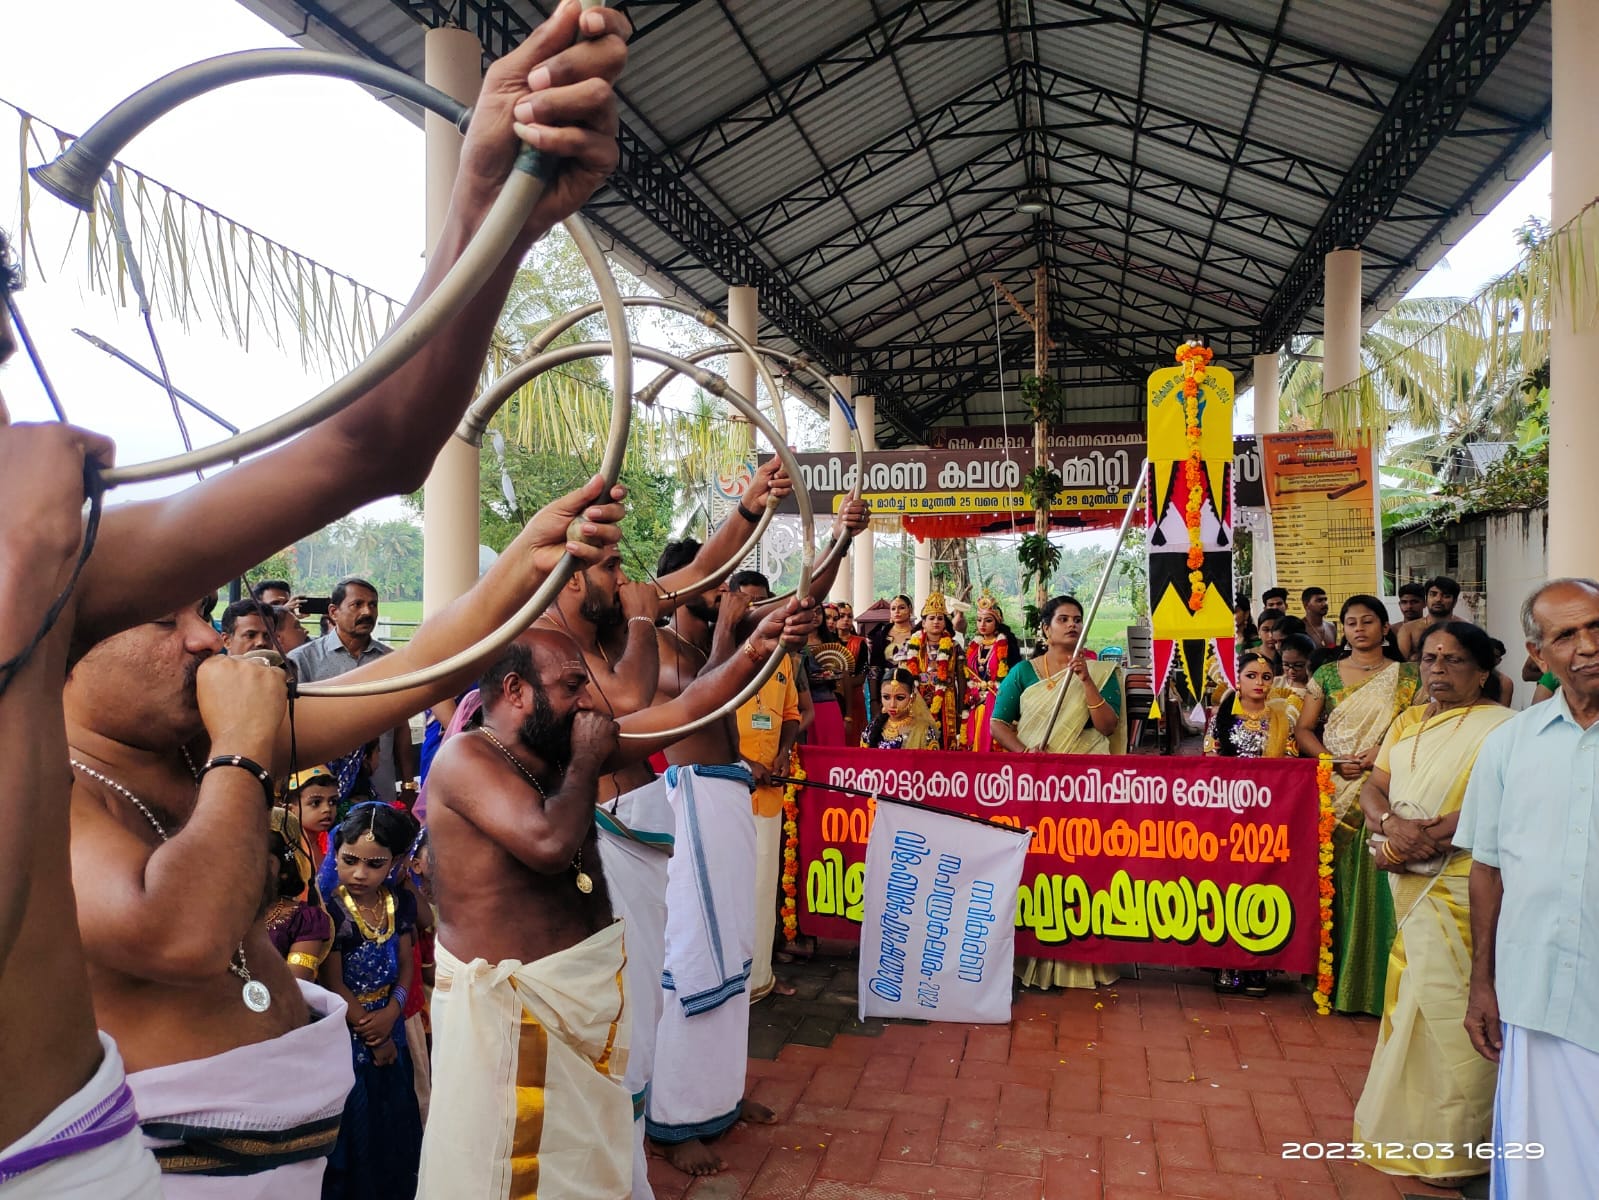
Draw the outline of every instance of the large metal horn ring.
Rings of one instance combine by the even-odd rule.
[[[362,696],[386,694],[431,683],[479,663],[508,646],[542,614],[582,563],[570,553],[564,554],[552,572],[516,614],[475,645],[433,665],[393,677],[363,682],[330,682],[300,685],[298,691],[301,696]],[[574,218],[567,226],[580,252],[593,273],[614,338],[621,339],[626,357],[614,359],[615,397],[605,453],[599,469],[607,484],[599,502],[605,502],[621,471],[632,414],[631,394],[632,356],[644,356],[644,349],[629,346],[621,296],[600,248],[587,226]],[[615,340],[610,343],[590,343],[600,347],[602,356],[617,354]]]
[[[799,476],[798,463],[774,424],[761,413],[757,406],[718,376],[679,357],[653,347],[638,345],[631,352],[640,359],[656,362],[693,379],[700,386],[724,398],[743,414],[771,443],[784,466],[796,480]],[[480,418],[479,431],[506,397],[542,372],[575,361],[603,356],[612,352],[608,344],[589,342],[563,346],[517,364],[475,404],[467,419]],[[651,733],[620,733],[619,737],[639,739],[680,738],[734,712],[757,693],[778,669],[788,650],[780,642],[764,665],[738,694],[714,710],[674,730]],[[807,490],[798,487],[795,494],[802,526],[802,556],[795,590],[802,595],[809,591],[814,570],[814,520]],[[763,516],[763,523],[770,518],[770,508]]]
[[[601,311],[600,305],[590,303],[555,318],[532,339],[519,360],[470,406],[455,434],[473,446],[480,446],[490,420],[515,392],[549,367],[542,357],[555,339],[584,319]],[[777,357],[733,331],[712,311],[670,300],[650,297],[625,297],[622,302],[625,307],[657,308],[683,313],[728,336],[734,349],[750,356],[774,401],[775,445],[787,446],[788,436],[778,385],[765,364],[763,355]],[[727,560],[699,580],[668,592],[658,592],[659,601],[669,604],[719,585],[755,550],[775,514],[776,503],[769,501],[743,544]],[[694,375],[701,388],[730,400],[732,390],[723,377],[699,370]],[[845,550],[844,538],[829,548],[822,562],[829,564]],[[853,411],[844,406],[852,430],[855,424]],[[863,469],[857,433],[857,468]],[[680,362],[693,362],[709,355],[697,354]],[[670,367],[662,380],[680,372]]]
[[[862,495],[865,477],[864,448],[853,407],[827,376],[806,359],[758,344],[754,348],[759,355],[777,360],[793,370],[803,371],[819,382],[843,413],[850,436],[855,462],[855,481],[846,502],[858,501]],[[653,405],[662,388],[678,373],[668,368],[638,391],[634,398],[636,403]],[[847,551],[850,539],[846,536],[835,539],[814,565],[813,572],[819,574],[832,567]],[[685,356],[685,361],[696,364],[704,360],[738,352],[741,348],[734,343],[701,348]],[[766,603],[778,603],[795,593],[791,591],[779,594]],[[803,486],[803,479],[795,478],[796,488]]]
[[[297,408],[254,429],[192,452],[103,472],[106,485],[161,479],[232,461],[281,441],[340,411],[398,369],[472,298],[505,257],[560,161],[523,146],[510,177],[475,235],[439,285],[394,327],[374,351],[349,374]],[[148,85],[116,106],[54,162],[32,172],[42,188],[88,212],[93,210],[95,190],[112,160],[134,136],[166,112],[192,98],[233,82],[285,74],[329,75],[383,89],[428,109],[465,130],[470,108],[399,71],[362,59],[305,50],[259,50],[223,55],[179,69]],[[621,318],[613,281],[604,307],[610,321],[619,405],[631,390],[622,384],[630,360],[626,324]],[[577,238],[575,216],[566,225]],[[599,0],[583,0],[586,8]]]

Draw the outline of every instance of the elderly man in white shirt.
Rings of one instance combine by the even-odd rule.
[[[1477,1052],[1499,1064],[1493,1138],[1492,1195],[1498,1200],[1590,1194],[1599,1138],[1599,810],[1599,581],[1557,578],[1542,585],[1523,603],[1522,616],[1529,651],[1562,685],[1552,699],[1519,713],[1487,736],[1472,773],[1454,843],[1472,851],[1470,898],[1473,964],[1465,1024]]]

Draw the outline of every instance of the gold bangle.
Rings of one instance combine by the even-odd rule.
[[[758,664],[763,661],[764,657],[754,644],[752,640],[744,643],[743,650],[751,662]]]
[[[1108,702],[1101,697],[1101,698],[1097,704],[1091,704],[1087,705],[1088,711],[1093,711],[1101,707],[1104,707]]]
[[[1384,841],[1383,846],[1383,851],[1386,858],[1392,863],[1397,864],[1404,861],[1402,857],[1397,855],[1393,850],[1390,842]]]
[[[313,971],[317,970],[320,965],[319,960],[314,955],[297,951],[292,951],[287,956],[287,964],[291,967],[304,967]]]

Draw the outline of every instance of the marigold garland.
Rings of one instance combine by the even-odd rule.
[[[1324,1016],[1330,1013],[1333,987],[1332,916],[1334,892],[1333,877],[1333,833],[1337,820],[1334,810],[1335,787],[1333,777],[1333,760],[1331,754],[1322,754],[1318,760],[1316,776],[1319,801],[1318,844],[1319,945],[1316,986],[1313,997],[1318,1013]]]
[[[797,754],[792,754],[788,775],[797,782],[786,785],[783,802],[783,822],[784,844],[781,881],[783,897],[781,912],[781,921],[786,943],[793,946],[798,936],[797,913],[798,827],[798,791],[806,777]]]
[[[1183,511],[1189,546],[1186,559],[1191,587],[1188,605],[1191,611],[1198,612],[1203,606],[1206,589],[1203,575],[1204,555],[1201,520],[1204,492],[1204,476],[1199,409],[1199,398],[1213,352],[1203,345],[1184,343],[1176,349],[1175,357],[1184,369],[1182,385],[1185,415],[1185,431],[1188,453],[1183,465],[1183,484],[1188,495]]]

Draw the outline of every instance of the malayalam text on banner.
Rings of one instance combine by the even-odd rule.
[[[1026,833],[909,805],[885,802],[877,806],[867,847],[860,953],[858,1013],[861,1020],[874,1016],[962,1022],[1006,1023],[1010,1020],[1015,935],[1009,920],[1010,897],[1015,896],[1029,842]]]
[[[808,784],[799,795],[798,920],[804,934],[857,940],[864,914],[866,847],[877,809],[872,800],[829,790],[823,784],[894,796],[1033,830],[1013,911],[1017,954],[1067,960],[1314,971],[1318,944],[1318,800],[1313,762],[1289,759],[1247,760],[1200,757],[1093,756],[844,749],[806,746],[799,749]]]

